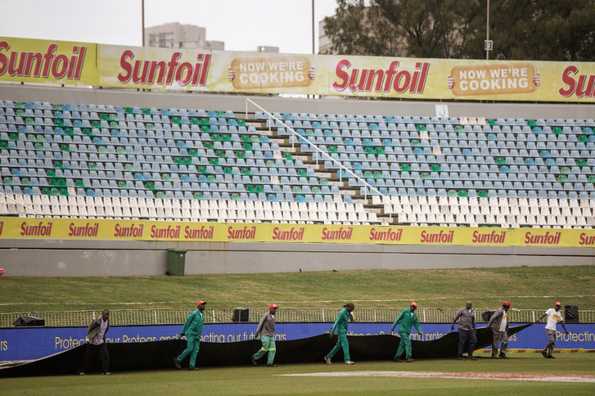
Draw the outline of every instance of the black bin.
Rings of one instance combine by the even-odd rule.
[[[235,322],[248,322],[249,320],[249,309],[247,308],[235,308],[233,311],[232,321]]]
[[[172,276],[184,276],[185,274],[186,252],[177,250],[168,250],[167,253],[166,274]]]
[[[579,318],[579,307],[576,305],[565,305],[564,308],[565,312],[564,319],[565,323],[580,323]]]
[[[483,313],[482,311],[481,317],[484,322],[488,322],[495,311],[484,311]]]
[[[45,320],[41,318],[34,316],[28,315],[30,316],[21,316],[16,319],[13,323],[15,327],[32,327],[45,326]]]

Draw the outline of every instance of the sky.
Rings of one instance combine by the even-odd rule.
[[[224,40],[226,50],[254,51],[258,45],[278,46],[284,53],[311,53],[311,0],[145,0],[145,25],[151,26],[169,22],[178,22],[198,25],[207,28],[207,40]],[[141,0],[0,0],[0,14],[2,18],[0,25],[0,36],[77,41],[141,46]],[[316,21],[334,14],[337,0],[315,0]],[[316,23],[316,37],[318,37],[318,23]]]

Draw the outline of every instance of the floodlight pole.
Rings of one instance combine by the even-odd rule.
[[[315,55],[315,0],[312,0],[311,3],[311,45],[312,55]],[[312,95],[312,99],[314,99],[316,95]]]
[[[315,0],[312,0],[311,5],[311,34],[312,54],[315,55]]]
[[[144,47],[145,45],[145,0],[141,0],[141,39],[142,41],[141,46]]]
[[[490,42],[490,24],[489,26],[490,20],[490,0],[485,0],[487,1],[486,10],[486,37],[485,46],[486,56],[486,60],[489,60]]]

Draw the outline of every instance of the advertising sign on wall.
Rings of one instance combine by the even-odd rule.
[[[356,96],[436,100],[467,100],[576,102],[595,103],[595,62],[498,61],[408,58],[338,55],[277,54],[245,52],[222,52],[197,49],[172,49],[94,44],[12,38],[0,38],[0,80],[75,85],[81,84],[117,88],[140,88],[229,93],[288,94],[310,94],[326,96]]]
[[[85,342],[86,328],[80,327],[70,327],[66,328],[0,328],[0,361],[36,359],[78,346]],[[182,325],[152,325],[150,326],[112,326],[108,334],[108,342],[142,342],[166,340],[177,337],[181,329]],[[203,332],[202,341],[214,343],[233,342],[253,340],[256,323],[228,323],[226,324],[206,324]],[[595,349],[595,324],[566,324],[570,334],[557,333],[557,347],[564,349]],[[325,333],[331,328],[331,323],[278,323],[276,336],[277,340],[292,340],[310,337]],[[543,324],[536,324],[512,336],[509,344],[510,348],[529,349],[543,348],[546,342],[546,337]],[[352,323],[349,328],[351,335],[367,335],[390,334],[390,323]],[[422,324],[423,336],[413,334],[413,339],[430,341],[439,338],[450,332],[450,324]]]
[[[73,85],[98,85],[97,72],[96,44],[58,41],[50,41],[0,37],[0,81],[43,83]]]
[[[107,46],[99,45],[99,63],[100,85],[115,87],[163,88],[219,92],[279,94],[313,94],[327,96],[363,96],[420,99],[442,99],[536,101],[580,101],[593,102],[595,95],[595,63],[563,62],[456,60],[352,56],[341,56],[220,52],[206,52],[199,50],[177,50]]]
[[[595,229],[507,229],[494,227],[482,228],[458,227],[422,227],[398,226],[295,224],[279,224],[203,223],[129,220],[83,219],[41,219],[6,217],[0,217],[0,239],[44,239],[67,240],[116,240],[199,242],[203,241],[218,242],[320,243],[347,244],[373,244],[487,246],[562,247],[595,248]]]

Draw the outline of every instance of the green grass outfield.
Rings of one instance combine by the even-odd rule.
[[[85,394],[114,395],[161,395],[168,394],[173,396],[194,395],[377,395],[503,395],[595,395],[595,383],[580,383],[524,382],[458,379],[431,379],[352,377],[333,378],[315,377],[284,377],[279,375],[297,373],[339,371],[403,371],[494,372],[546,374],[558,376],[571,375],[595,375],[595,353],[558,354],[556,360],[547,360],[533,354],[513,354],[507,361],[483,359],[478,361],[434,360],[417,361],[413,363],[369,362],[347,367],[342,364],[325,365],[319,364],[278,366],[274,368],[258,367],[210,368],[193,371],[163,371],[116,374],[109,376],[98,375],[25,378],[0,380],[0,392],[3,396],[22,395],[81,395]]]
[[[560,298],[564,304],[573,303],[584,309],[595,307],[595,266],[526,267],[477,269],[416,270],[380,270],[358,271],[213,275],[177,277],[118,277],[54,278],[17,277],[6,276],[0,279],[0,312],[52,311],[108,308],[188,308],[198,297],[207,299],[211,308],[227,308],[245,305],[254,306],[278,301],[284,308],[307,308],[336,307],[347,301],[353,301],[360,307],[400,307],[412,298],[427,307],[453,308],[461,306],[465,300],[472,300],[477,307],[497,306],[502,299],[512,299],[514,308],[543,308],[551,306],[554,298]]]

